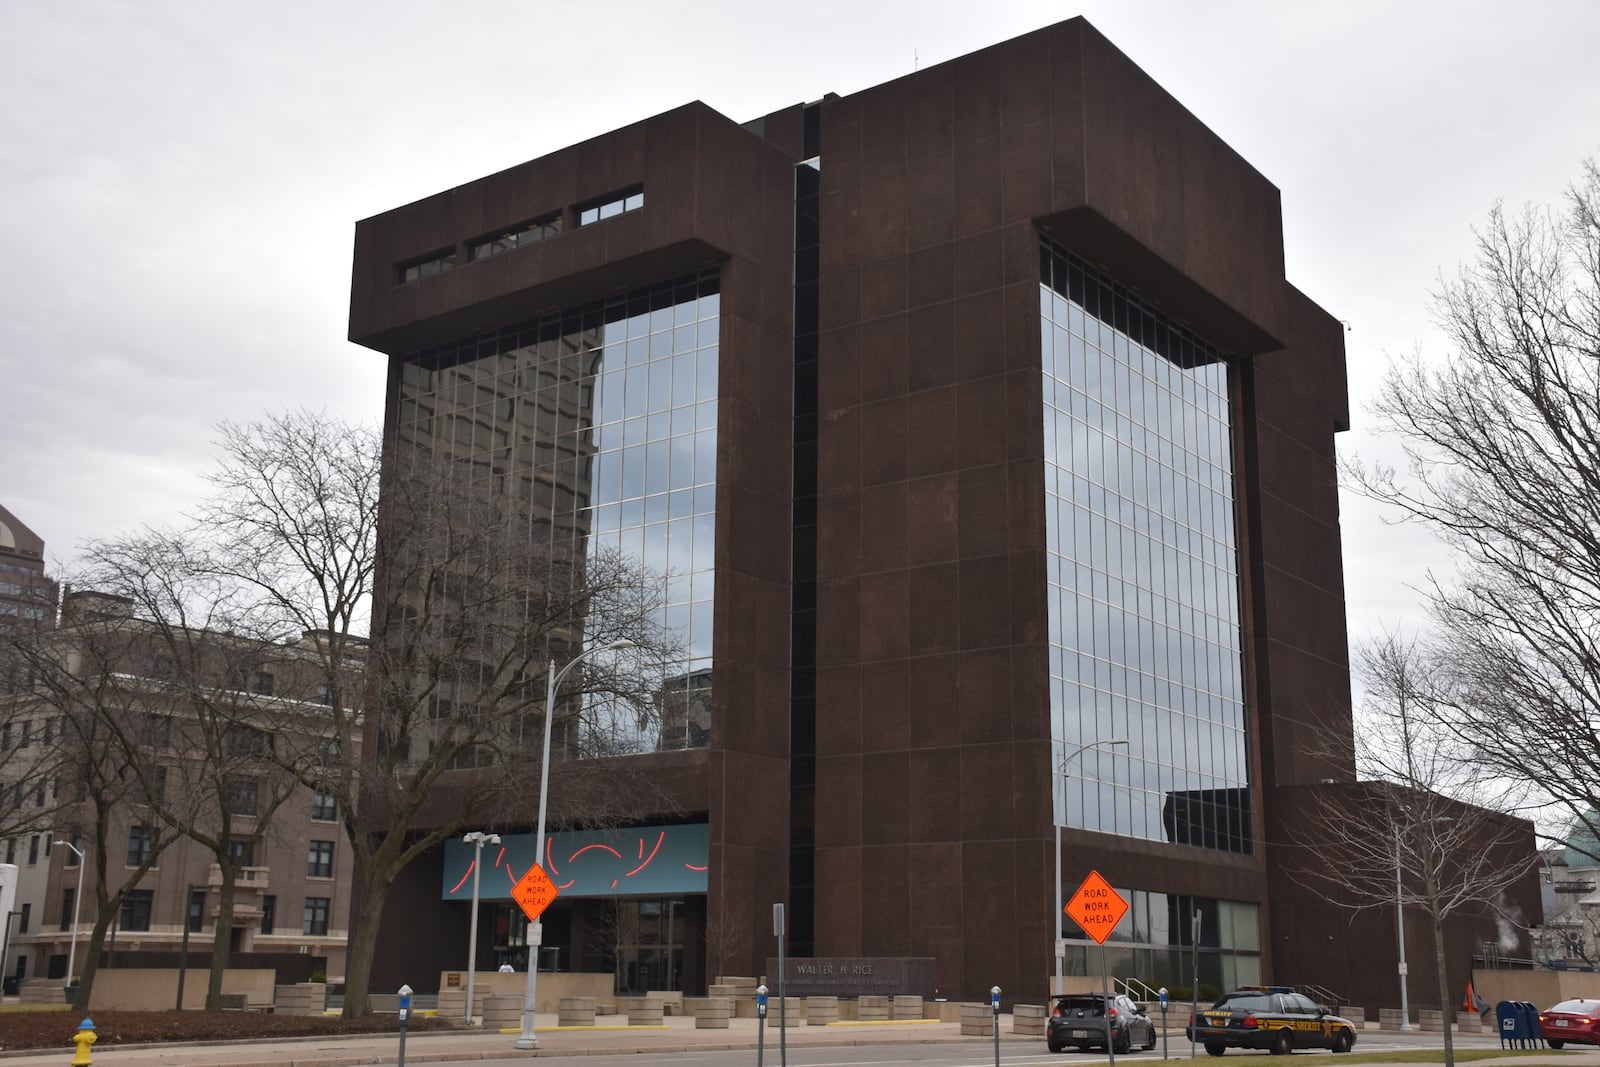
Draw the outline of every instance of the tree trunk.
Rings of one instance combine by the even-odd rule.
[[[1453,1043],[1453,1001],[1449,987],[1444,930],[1442,922],[1435,911],[1431,923],[1433,935],[1438,988],[1438,1000],[1442,1019],[1444,1062],[1445,1067],[1454,1067],[1455,1062]]]
[[[348,944],[343,1019],[355,1019],[368,1014],[371,973],[382,915],[387,896],[387,880],[380,878],[366,878],[362,880],[357,919]]]
[[[220,1011],[223,975],[231,956],[231,934],[236,885],[236,867],[224,857],[219,856],[222,878],[219,894],[219,909],[214,926],[213,947],[205,1003],[205,1011]]]
[[[115,905],[101,908],[97,912],[95,924],[84,947],[83,964],[80,971],[81,978],[74,1002],[74,1010],[87,1012],[92,990],[109,929],[120,907],[120,898]]]

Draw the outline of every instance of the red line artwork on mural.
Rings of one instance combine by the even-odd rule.
[[[551,853],[553,846],[553,835],[547,839],[543,850],[547,873],[555,875],[560,873],[554,863]]]
[[[646,858],[636,867],[625,875],[625,877],[631,877],[649,865],[654,859],[664,841],[665,832],[661,830],[657,841],[648,858]],[[644,844],[644,839],[640,838],[640,852],[642,857]]]
[[[574,852],[569,858],[569,862],[575,861],[577,857],[586,852],[597,849],[603,850],[609,852],[615,857],[620,859],[620,852],[613,847],[599,843],[595,843],[583,847]]]
[[[449,891],[453,894],[459,890],[471,874],[476,861],[469,861],[467,869],[460,881]]]
[[[500,866],[505,855],[506,849],[503,845],[502,846],[497,854],[495,862],[495,866]]]
[[[708,866],[704,866],[685,863],[684,865],[686,869],[702,872],[708,871]]]

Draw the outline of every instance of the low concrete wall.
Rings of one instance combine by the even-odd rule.
[[[536,1012],[557,1013],[560,998],[570,996],[591,996],[610,1001],[615,984],[614,976],[609,973],[579,972],[540,972],[537,979]],[[473,978],[474,992],[479,1009],[475,1014],[481,1014],[482,996],[493,994],[525,995],[528,975],[524,972],[477,972]],[[439,983],[439,1014],[444,1017],[461,1017],[465,1006],[466,971],[443,971]],[[446,1011],[447,1002],[454,1010]]]
[[[90,1012],[114,1010],[170,1010],[177,1006],[177,983],[179,971],[172,969],[133,969],[117,968],[97,971],[88,1007]],[[276,971],[257,969],[230,969],[223,972],[222,993],[244,994],[247,1006],[264,1010],[273,1007]],[[191,967],[185,972],[183,1007],[186,1011],[204,1008],[208,971]]]
[[[856,1002],[856,1017],[858,1021],[888,1021],[891,1017],[891,1001],[888,996],[860,996]]]
[[[1379,1028],[1387,1031],[1392,1030],[1397,1031],[1401,1029],[1404,1018],[1399,1008],[1381,1008],[1379,1012]]]
[[[279,1014],[306,1016],[323,1014],[326,1006],[326,983],[307,983],[280,985],[275,988],[275,1012]]]
[[[524,996],[520,994],[498,993],[487,996],[483,1001],[482,1022],[484,1030],[497,1030],[517,1027],[521,1025]]]
[[[594,1026],[598,1001],[596,997],[573,996],[562,998],[559,1003],[558,1026]]]
[[[891,1019],[900,1021],[919,1020],[924,1019],[923,1006],[923,997],[915,995],[894,995],[891,1007]]]
[[[823,1026],[838,1022],[840,1018],[840,1005],[839,998],[831,996],[807,996],[805,1000],[805,1016],[807,1026]]]

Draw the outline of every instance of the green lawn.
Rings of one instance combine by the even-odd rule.
[[[1428,1050],[1394,1051],[1342,1054],[1293,1054],[1292,1061],[1295,1067],[1313,1067],[1383,1063],[1443,1064],[1444,1060],[1442,1049]],[[1544,1060],[1570,1055],[1567,1050],[1539,1049],[1475,1049],[1456,1049],[1454,1053],[1455,1062],[1460,1063],[1507,1057],[1540,1057]],[[1230,1059],[1237,1055],[1248,1055],[1237,1050],[1230,1050],[1224,1059]],[[1262,1051],[1263,1056],[1271,1054]]]

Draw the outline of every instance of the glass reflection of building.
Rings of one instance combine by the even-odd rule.
[[[1040,257],[1051,717],[1055,767],[1075,752],[1056,791],[1056,822],[1068,827],[1236,853],[1253,852],[1246,756],[1228,368],[1220,353],[1048,239]],[[1204,900],[1181,906],[1173,897],[1173,922],[1164,903],[1148,909],[1161,921],[1124,920],[1118,938],[1157,946],[1186,944],[1191,936],[1179,914],[1243,908],[1255,923],[1256,905]],[[1223,945],[1202,920],[1201,941],[1229,959],[1233,948],[1259,953],[1254,930],[1240,945]],[[1243,981],[1253,970],[1228,963],[1216,977]],[[1113,739],[1127,739],[1127,746],[1089,747]]]
[[[714,559],[719,293],[714,270],[540,317],[416,352],[404,360],[399,381],[395,435],[398,462],[429,463],[492,493],[526,520],[527,545],[551,559],[581,560],[612,552],[639,563],[650,581],[661,582],[659,623],[682,648],[682,662],[667,666],[660,696],[665,706],[691,698],[671,692],[676,685],[706,697],[705,730],[693,732],[700,748],[708,743]],[[614,734],[595,747],[610,752],[655,749],[661,739],[642,736],[631,713],[608,725]],[[682,730],[671,747],[684,747],[688,735]]]

